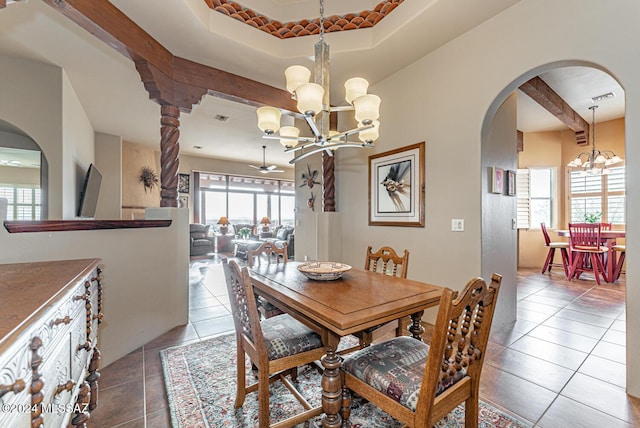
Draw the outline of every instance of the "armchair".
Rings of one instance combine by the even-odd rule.
[[[215,248],[214,240],[209,235],[209,225],[199,224],[190,224],[190,255],[193,256],[205,255],[214,252]]]

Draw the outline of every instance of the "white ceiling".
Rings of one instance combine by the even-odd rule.
[[[127,141],[159,147],[160,107],[149,100],[133,63],[40,0],[9,4],[0,11],[0,54],[36,60],[64,68],[95,130],[121,136]],[[209,9],[202,0],[164,0],[146,1],[112,0],[110,1],[174,54],[284,89],[283,69],[295,62],[312,67],[313,44],[318,40],[314,36],[281,40]],[[367,78],[372,85],[514,4],[519,0],[485,0],[479,3],[460,0],[422,0],[404,2],[374,28],[327,34],[327,40],[331,47],[332,104],[340,104],[343,92],[342,82],[356,74]],[[254,107],[206,96],[190,114],[181,115],[181,153],[261,163],[263,139],[256,125]],[[613,90],[617,97],[600,103],[597,121],[624,116],[624,93],[609,75],[594,69],[571,67],[546,73],[540,76],[590,123],[589,98]],[[283,20],[318,17],[317,0],[239,0],[242,4],[275,19]],[[564,125],[525,96],[518,96],[518,127],[523,131],[565,129]],[[373,8],[377,0],[325,0],[325,16]],[[276,142],[268,142],[266,163],[287,167],[292,155],[284,153]],[[228,122],[216,121],[215,115],[229,116]]]

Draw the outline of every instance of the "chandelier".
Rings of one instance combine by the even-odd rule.
[[[320,16],[319,27],[320,41],[315,44],[314,83],[310,83],[311,71],[303,66],[295,65],[285,69],[286,88],[297,102],[297,108],[304,118],[313,135],[309,137],[300,136],[300,130],[293,126],[280,126],[281,111],[275,107],[265,106],[257,109],[258,126],[263,132],[263,138],[276,139],[285,147],[285,152],[299,152],[289,163],[293,164],[310,155],[326,150],[327,154],[332,156],[335,149],[346,147],[372,147],[379,134],[379,115],[380,97],[367,93],[369,83],[365,79],[358,77],[351,78],[344,83],[348,106],[330,106],[329,46],[324,41],[324,1],[320,0]],[[356,128],[344,132],[330,131],[330,112],[354,111],[357,122]],[[360,141],[348,141],[351,135],[357,135]]]
[[[578,154],[567,166],[575,169],[579,171],[581,175],[608,175],[610,172],[609,166],[622,162],[624,161],[611,150],[596,150],[595,137],[595,110],[599,107],[595,105],[588,108],[592,111],[592,121],[591,132],[592,148],[590,152],[583,152]]]

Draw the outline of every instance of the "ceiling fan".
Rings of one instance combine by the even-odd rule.
[[[249,165],[247,166],[260,170],[261,173],[266,174],[272,172],[285,172],[282,170],[276,169],[277,167],[276,165],[272,165],[267,167],[265,161],[265,155],[266,145],[262,145],[263,151],[263,162],[261,166]]]

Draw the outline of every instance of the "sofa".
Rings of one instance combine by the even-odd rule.
[[[293,226],[284,225],[284,226],[279,225],[274,228],[273,231],[267,232],[260,232],[262,226],[257,226],[250,224],[234,224],[234,232],[239,239],[239,230],[246,227],[252,231],[249,236],[248,239],[255,241],[271,242],[278,246],[282,246],[285,242],[287,245],[287,256],[292,260],[294,256],[294,250],[295,230]]]
[[[209,225],[199,224],[190,224],[190,256],[200,256],[215,252],[215,243],[213,237],[209,237]]]
[[[293,259],[294,255],[294,250],[295,230],[293,226],[286,226],[276,226],[272,232],[264,232],[259,235],[259,240],[273,243],[278,246],[282,246],[285,242],[287,245],[287,254],[288,258]]]

